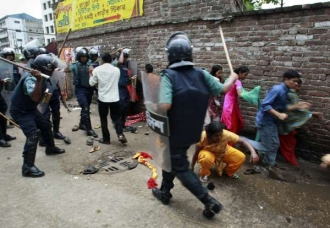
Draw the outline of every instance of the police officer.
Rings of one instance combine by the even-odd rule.
[[[48,155],[52,155],[65,153],[66,151],[55,146],[50,124],[42,114],[38,111],[37,106],[40,100],[44,97],[46,88],[46,79],[43,79],[40,72],[47,75],[51,76],[54,70],[58,66],[52,55],[43,54],[36,57],[32,65],[32,68],[37,69],[31,72],[27,72],[16,87],[11,98],[12,103],[10,110],[11,115],[15,121],[21,128],[27,139],[24,147],[23,158],[22,175],[25,177],[40,177],[44,175],[44,172],[40,170],[34,165],[38,142],[38,136],[40,130],[46,145],[45,153]]]
[[[13,62],[15,61],[15,53],[13,49],[11,48],[4,48],[3,51],[4,58],[5,58]],[[21,78],[21,73],[20,75],[19,70],[17,66],[13,65],[13,79],[16,85],[17,85],[19,81]]]
[[[94,68],[98,67],[100,64],[98,60],[99,56],[98,50],[94,49],[96,48],[91,48],[89,52],[90,59],[89,60],[90,65]]]
[[[76,58],[76,62],[70,65],[70,59],[72,58],[67,58],[67,66],[64,71],[68,72],[73,71],[73,84],[75,87],[75,94],[77,98],[79,104],[82,109],[81,112],[81,116],[79,125],[79,129],[85,130],[88,136],[99,137],[93,130],[91,125],[90,114],[90,107],[94,90],[94,87],[89,85],[89,71],[90,63],[88,62],[89,56],[87,48],[81,48],[77,51]]]
[[[130,95],[127,87],[130,83],[130,80],[128,68],[128,59],[129,55],[127,49],[118,49],[118,51],[119,57],[117,54],[117,59],[112,64],[120,69],[119,90],[120,101],[121,113],[121,118],[122,128],[125,129],[126,118],[127,118],[129,110],[130,99]]]
[[[59,87],[59,82],[58,78],[52,77],[49,79],[51,80],[47,80],[47,88],[52,95],[48,104],[46,104],[42,105],[41,112],[46,118],[50,123],[50,115],[52,115],[53,134],[55,139],[65,139],[65,137],[59,130],[61,117],[60,116],[60,101],[61,93]],[[39,53],[42,54],[48,54],[48,51],[44,48],[39,48]],[[39,145],[43,145],[43,143],[39,143]]]
[[[39,48],[37,46],[33,45],[28,45],[25,49],[24,47],[23,53],[27,61],[27,65],[26,66],[30,68],[31,68],[31,65],[36,57],[40,54],[39,52]]]
[[[170,132],[169,143],[171,163],[171,172],[162,171],[163,178],[161,188],[152,188],[152,194],[165,205],[169,204],[172,196],[170,191],[174,186],[173,181],[176,176],[187,189],[199,199],[205,206],[203,213],[206,218],[211,218],[223,208],[219,202],[209,195],[206,188],[202,186],[201,182],[193,171],[189,169],[189,162],[187,158],[187,150],[193,144],[197,143],[200,139],[209,98],[210,94],[214,96],[222,92],[227,92],[237,78],[237,74],[232,74],[224,85],[214,80],[213,76],[206,71],[199,68],[193,68],[192,49],[192,44],[186,33],[182,32],[176,32],[167,40],[166,48],[169,65],[167,69],[162,72],[161,77],[159,105],[160,111],[167,111]]]
[[[0,146],[3,147],[8,147],[12,146],[7,142],[16,139],[16,137],[13,137],[7,134],[7,128],[8,128],[7,124],[7,120],[2,117],[0,117]],[[13,65],[12,67],[13,67],[12,75],[8,75],[3,77],[8,77],[12,80],[6,81],[7,82],[2,81],[2,85],[5,86],[6,83],[9,83],[13,85],[13,88],[19,81],[21,76],[18,70],[18,67]],[[1,93],[2,88],[0,88],[0,112],[4,115],[6,114],[8,107],[7,101],[8,102],[9,102],[8,93],[7,99],[4,98],[7,96],[3,97]],[[15,54],[13,49],[11,48],[4,48],[2,51],[2,57],[14,62],[15,58]],[[0,74],[5,73],[5,71],[1,70]]]

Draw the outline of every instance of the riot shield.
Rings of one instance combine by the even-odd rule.
[[[13,65],[11,64],[0,60],[0,80],[1,78],[0,87],[1,95],[2,95],[8,107],[10,107],[11,103],[10,99],[13,89],[14,91],[15,85],[13,74]],[[9,109],[10,108],[8,108],[5,115],[10,116]]]
[[[156,164],[166,171],[171,173],[171,163],[169,147],[169,123],[168,118],[166,112],[161,111],[158,107],[159,95],[160,77],[156,75],[152,74],[149,75],[141,70],[142,83],[143,85],[144,100],[146,108],[147,124],[151,131],[150,130],[149,136],[151,148],[151,153]]]

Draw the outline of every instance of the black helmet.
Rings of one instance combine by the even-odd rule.
[[[89,55],[91,59],[93,58],[97,58],[98,56],[98,50],[97,50],[93,48],[91,50],[90,48]]]
[[[124,49],[123,51],[123,55],[126,59],[127,58],[129,57],[129,53],[130,49]]]
[[[5,48],[2,50],[3,55],[5,58],[9,55],[11,55],[15,57],[15,53],[13,49],[11,48],[7,48],[9,47]]]
[[[38,55],[31,65],[33,69],[36,69],[45,74],[51,76],[53,71],[57,68],[58,64],[54,55],[50,54],[40,54],[42,55]]]
[[[35,59],[39,54],[39,48],[36,46],[30,46],[26,47],[23,51],[23,53],[26,59],[28,60],[32,58]]]
[[[169,68],[173,68],[181,66],[195,65],[191,62],[193,61],[192,57],[192,53],[193,47],[191,43],[191,41],[186,33],[182,32],[177,32],[173,34],[172,34],[168,40],[166,44],[166,51],[168,58],[169,64]]]
[[[76,56],[76,60],[80,62],[81,62],[81,59],[79,58],[83,57],[87,57],[87,62],[89,58],[88,50],[85,48],[80,48],[77,52]]]
[[[49,54],[49,52],[45,49],[47,48],[42,47],[40,48],[39,49],[39,54]]]

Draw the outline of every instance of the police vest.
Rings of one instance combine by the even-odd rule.
[[[73,74],[74,76],[73,81],[73,85],[77,86],[86,87],[90,87],[89,80],[89,63],[85,64],[79,63],[81,62],[75,62],[77,63],[73,63]]]
[[[11,105],[10,110],[21,111],[19,112],[26,113],[33,113],[37,110],[38,102],[33,101],[29,95],[24,94],[23,86],[27,78],[33,76],[29,73],[25,73],[24,77],[21,79],[13,92],[11,98]],[[45,81],[46,80],[43,80],[42,85],[42,93],[41,98],[45,97],[44,96],[44,93],[47,87]]]
[[[202,131],[210,94],[208,87],[205,80],[205,75],[201,69],[190,67],[181,67],[173,69],[168,69],[164,70],[167,74],[171,82],[173,90],[173,95],[171,108],[168,112],[170,131],[170,146],[189,146],[200,141],[201,133]]]

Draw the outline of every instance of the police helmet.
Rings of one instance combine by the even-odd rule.
[[[93,58],[97,58],[98,56],[98,50],[97,50],[93,48],[91,50],[90,48],[89,55],[91,59]]]
[[[10,55],[15,57],[15,53],[13,49],[11,48],[7,48],[9,47],[5,48],[2,50],[3,55],[5,58]]]
[[[81,57],[87,57],[87,62],[89,58],[89,54],[87,48],[80,48],[77,52],[76,56],[76,60],[80,62],[81,62]]]
[[[49,54],[49,52],[45,49],[47,48],[41,47],[39,49],[39,54]]]
[[[186,33],[182,32],[175,32],[175,33],[171,35],[166,44],[166,51],[168,59],[169,64],[169,68],[173,68],[181,66],[188,66],[195,65],[191,62],[193,61],[192,54],[193,47],[191,43],[191,41]]]
[[[124,58],[128,58],[129,57],[129,53],[130,49],[125,49],[124,48],[123,53]]]
[[[39,52],[39,48],[36,46],[27,46],[23,51],[23,53],[26,59],[28,60],[32,58],[34,59],[40,54]]]
[[[52,54],[41,54],[39,55],[38,55],[31,65],[33,69],[39,70],[40,72],[45,74],[51,76],[53,71],[58,67],[58,64],[54,55]]]

